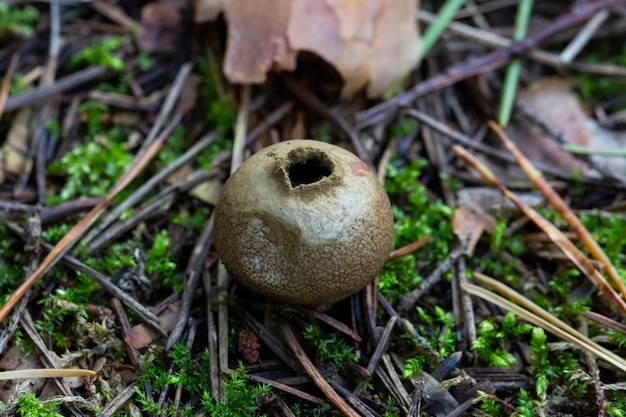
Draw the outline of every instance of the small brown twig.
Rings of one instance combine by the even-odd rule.
[[[623,298],[626,298],[626,286],[616,269],[604,251],[596,241],[576,215],[546,180],[539,173],[529,160],[525,157],[517,147],[508,137],[502,128],[494,122],[490,122],[489,126],[494,130],[529,178],[547,200],[568,223],[571,229],[573,230],[595,260],[601,263],[605,271],[615,286],[617,287]]]
[[[22,328],[30,338],[33,343],[41,353],[42,363],[48,368],[58,368],[56,361],[56,357],[52,355],[42,339],[37,332],[37,331],[28,310],[25,310],[20,321]],[[73,395],[72,391],[67,382],[61,378],[54,378],[55,383],[62,394],[69,397]],[[79,417],[84,417],[83,413],[75,405],[70,404],[69,408],[74,416]]]
[[[551,239],[566,255],[590,280],[599,290],[601,294],[609,299],[622,313],[626,314],[626,303],[594,267],[593,265],[571,241],[555,226],[537,212],[531,207],[519,200],[519,198],[500,182],[492,172],[485,165],[463,148],[454,144],[453,149],[457,156],[463,160],[474,169],[489,183],[497,188],[525,214],[529,218],[551,238]]]
[[[166,139],[170,134],[174,128],[180,121],[181,116],[177,114],[153,144],[146,149],[145,153],[140,154],[136,157],[134,162],[130,167],[115,184],[105,198],[64,236],[52,249],[36,271],[28,278],[24,282],[18,289],[13,292],[5,304],[0,309],[0,321],[4,320],[8,314],[15,306],[25,293],[48,269],[55,265],[62,256],[66,254],[87,230],[102,214],[108,205],[113,201],[114,197],[128,185],[157,153]]]
[[[230,174],[234,173],[243,161],[243,156],[246,140],[246,135],[248,127],[249,110],[251,95],[251,86],[247,84],[242,87],[241,96],[235,129],[235,137],[233,143],[232,159],[231,163]]]
[[[424,236],[409,244],[395,250],[391,252],[387,260],[391,261],[410,254],[418,250],[424,246],[430,241],[431,237],[429,236]]]
[[[284,77],[283,81],[292,94],[312,110],[328,120],[334,127],[346,134],[351,141],[357,156],[362,160],[367,163],[371,170],[375,173],[375,167],[369,155],[363,146],[356,130],[343,118],[334,114],[311,92],[289,77]]]
[[[216,132],[211,132],[205,135],[183,154],[173,162],[153,176],[143,184],[127,198],[113,209],[102,219],[101,223],[96,226],[87,234],[83,240],[87,244],[90,242],[97,236],[98,236],[125,211],[129,209],[138,202],[145,196],[158,184],[181,167],[191,161],[203,150],[216,140]]]
[[[130,361],[133,366],[137,368],[139,364],[139,354],[138,350],[134,348],[131,342],[131,327],[127,316],[119,299],[113,297],[111,300],[111,305],[114,312],[118,320],[120,326],[120,330]]]
[[[281,323],[279,327],[285,340],[304,369],[306,373],[310,376],[317,387],[323,392],[327,399],[347,417],[360,417],[358,413],[352,408],[346,402],[327,382],[302,348],[289,325],[285,323]]]
[[[213,240],[213,230],[214,212],[206,222],[202,232],[198,238],[194,246],[185,271],[186,283],[182,296],[182,302],[179,309],[179,313],[177,321],[173,330],[171,331],[165,346],[165,350],[169,351],[176,342],[181,338],[183,331],[188,324],[189,314],[193,300],[193,296],[198,285],[204,269],[206,257]]]
[[[106,405],[98,415],[98,417],[109,417],[113,415],[119,408],[131,398],[135,395],[135,382],[130,384],[122,391],[112,400]]]
[[[12,54],[11,60],[8,67],[4,77],[0,86],[0,117],[3,115],[7,101],[10,85],[11,79],[19,61],[19,54]]]
[[[406,315],[410,309],[416,304],[419,298],[435,284],[439,281],[444,273],[452,268],[455,262],[462,256],[467,254],[467,244],[463,243],[450,252],[446,259],[438,265],[436,269],[423,281],[419,287],[405,294],[401,299],[398,305],[398,310],[401,315]]]
[[[575,5],[569,11],[541,29],[522,40],[497,50],[479,58],[474,58],[451,66],[442,72],[426,80],[421,82],[411,89],[396,96],[378,105],[357,114],[356,118],[358,130],[379,123],[395,114],[398,108],[408,106],[418,98],[475,75],[495,70],[507,64],[511,58],[522,54],[539,43],[559,32],[570,27],[577,25],[587,20],[599,11],[606,9],[616,10],[626,5],[626,0],[598,0],[580,5]]]

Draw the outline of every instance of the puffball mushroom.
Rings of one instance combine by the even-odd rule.
[[[332,303],[359,291],[376,277],[388,256],[393,242],[393,218],[390,203],[386,192],[365,163],[348,151],[337,146],[312,140],[289,140],[263,149],[246,160],[231,176],[225,184],[215,210],[214,243],[225,267],[243,285],[277,302],[312,306]]]

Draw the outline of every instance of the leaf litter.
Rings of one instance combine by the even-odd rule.
[[[610,42],[623,36],[623,0],[595,0],[573,5],[536,0],[524,40],[510,41],[517,8],[497,2],[466,2],[423,58],[420,36],[440,4],[382,0],[346,1],[195,1],[192,8],[175,1],[112,5],[98,0],[88,4],[11,5],[0,9],[1,137],[3,149],[0,168],[2,326],[0,360],[4,371],[27,369],[2,387],[1,415],[119,415],[157,412],[184,415],[326,415],[334,410],[353,416],[428,415],[621,415],[626,413],[626,396],[623,391],[626,251],[624,124],[623,50]],[[396,244],[382,273],[365,290],[335,305],[313,311],[292,306],[275,306],[232,282],[212,247],[212,209],[227,174],[252,152],[295,135],[328,141],[352,150],[380,174],[394,206]],[[500,68],[523,57],[511,122],[504,131],[494,123],[505,74]],[[71,150],[74,164],[47,170]],[[55,377],[48,382],[29,378],[41,368]],[[68,183],[77,185],[78,197],[62,192]],[[388,100],[379,98],[397,87],[401,90]],[[97,186],[105,181],[115,185],[109,190]]]

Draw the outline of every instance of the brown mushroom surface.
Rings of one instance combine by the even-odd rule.
[[[351,153],[337,146],[311,140],[290,140],[263,149],[245,161],[226,183],[215,211],[215,245],[225,266],[243,285],[278,302],[306,305],[318,305],[332,303],[359,291],[378,274],[388,256],[393,240],[393,218],[389,200],[386,193],[366,164]]]

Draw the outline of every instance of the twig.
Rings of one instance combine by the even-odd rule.
[[[37,270],[16,290],[11,295],[7,301],[0,310],[0,321],[4,320],[9,313],[24,294],[37,280],[42,275],[50,268],[55,265],[62,256],[67,253],[93,223],[99,218],[106,208],[113,200],[115,196],[127,186],[157,153],[163,143],[180,120],[180,117],[175,117],[162,133],[158,139],[141,155],[137,157],[130,167],[115,184],[105,198],[64,236],[51,250]]]
[[[246,373],[245,378],[256,382],[269,385],[276,389],[278,389],[299,398],[317,405],[321,404],[323,400],[317,397],[310,394],[274,380],[259,376]],[[231,370],[226,370],[227,375]]]
[[[357,128],[361,129],[378,123],[392,116],[399,107],[408,106],[418,98],[472,76],[498,69],[507,63],[513,56],[517,56],[551,36],[563,30],[585,21],[599,11],[605,9],[617,9],[626,5],[626,0],[598,0],[582,5],[572,7],[569,12],[556,19],[549,25],[525,38],[524,40],[514,43],[510,46],[497,50],[480,58],[468,60],[452,66],[441,73],[421,82],[413,88],[363,112],[358,113],[356,117]]]
[[[571,62],[574,58],[585,46],[602,24],[609,16],[609,12],[606,10],[600,10],[589,20],[585,26],[567,46],[561,53],[559,57],[562,62],[567,63]]]
[[[218,359],[219,355],[217,341],[217,332],[213,310],[213,301],[210,297],[212,288],[211,277],[208,271],[203,271],[203,282],[207,301],[207,327],[208,339],[209,361],[209,377],[211,398],[215,401],[219,401],[221,389],[221,373],[219,367],[219,363]]]
[[[164,188],[158,194],[154,196],[134,210],[131,216],[114,224],[102,233],[87,246],[86,251],[87,255],[91,255],[98,252],[104,248],[113,240],[127,232],[138,224],[147,219],[162,214],[169,209],[179,194],[185,192],[191,188],[215,177],[221,172],[217,168],[209,171],[201,170],[195,171],[190,174],[181,182]]]
[[[232,159],[231,163],[230,174],[234,173],[243,161],[243,155],[246,139],[246,134],[248,126],[249,108],[251,93],[251,86],[247,84],[242,86],[241,97],[235,130],[235,136],[233,144]]]
[[[460,245],[450,252],[446,259],[438,265],[434,271],[423,281],[419,287],[405,294],[401,299],[398,305],[398,310],[401,315],[405,315],[417,302],[419,298],[441,279],[441,276],[447,271],[451,269],[456,261],[462,256],[467,254],[467,247],[466,243],[461,243]]]
[[[183,154],[177,159],[144,183],[131,195],[117,206],[103,219],[101,223],[93,228],[91,232],[87,234],[83,241],[88,244],[97,236],[102,234],[103,230],[116,220],[122,213],[130,208],[139,201],[153,189],[158,184],[182,166],[188,163],[200,153],[204,149],[216,140],[216,132],[211,132],[205,135]]]
[[[589,352],[585,352],[585,359],[589,367],[590,375],[592,379],[595,390],[596,402],[599,410],[598,413],[598,417],[606,417],[606,398],[600,377],[600,373],[596,358],[594,355]],[[588,321],[582,320],[580,324],[580,333],[588,338]]]
[[[24,250],[27,256],[27,263],[24,275],[28,276],[34,272],[37,268],[38,263],[41,250],[41,221],[36,211],[34,209],[27,221],[27,226],[22,234],[24,241]],[[30,292],[27,292],[22,299],[14,311],[10,321],[6,328],[2,330],[0,337],[0,355],[5,351],[7,344],[17,328],[23,312],[27,305],[30,297]]]
[[[288,114],[293,108],[296,102],[292,100],[288,100],[275,110],[269,115],[260,123],[253,128],[248,134],[246,138],[246,145],[249,145],[257,139],[262,133],[266,131],[275,124]]]
[[[86,83],[107,75],[111,75],[116,73],[109,68],[101,66],[90,66],[90,67],[72,74],[64,78],[59,79],[55,83],[51,85],[34,88],[22,93],[8,97],[5,107],[5,112],[9,112],[30,104],[39,102],[53,95],[61,93],[79,86]]]
[[[200,281],[205,264],[207,253],[212,243],[213,237],[213,224],[214,218],[214,211],[206,222],[203,230],[195,244],[185,271],[186,283],[182,296],[182,302],[180,306],[178,318],[174,328],[171,332],[165,346],[165,350],[169,351],[172,347],[181,337],[184,329],[188,325],[189,312],[191,308],[194,293]]]
[[[462,159],[478,172],[487,182],[496,187],[511,201],[529,218],[551,238],[551,239],[563,252],[589,279],[599,290],[601,294],[609,299],[622,313],[626,313],[626,303],[594,267],[593,265],[571,241],[555,226],[538,213],[533,208],[522,202],[519,198],[500,182],[490,170],[476,158],[464,149],[457,145],[453,145],[453,149],[457,156]]]
[[[474,272],[474,279],[504,296],[510,300],[473,284],[462,284],[462,289],[472,295],[477,296],[501,307],[508,311],[510,310],[525,320],[584,350],[590,352],[625,372],[626,372],[626,360],[584,336],[556,317],[512,289],[501,283],[480,273]]]
[[[109,417],[113,415],[123,404],[135,395],[135,382],[130,384],[112,400],[110,401],[98,415],[98,417]]]
[[[25,310],[20,321],[22,327],[41,354],[42,363],[49,368],[58,368],[55,357],[50,354],[50,352],[36,330],[33,322],[28,310]],[[68,397],[73,395],[72,391],[66,381],[57,377],[56,376],[53,380],[63,395],[68,396]],[[69,407],[73,415],[77,417],[83,417],[83,413],[75,406],[72,403]]]
[[[175,105],[183,89],[185,83],[193,67],[191,63],[187,63],[182,65],[169,91],[153,125],[148,135],[143,142],[138,154],[141,155],[148,149],[154,140],[158,140],[157,137],[158,134]],[[178,115],[174,117],[181,117],[182,115]]]
[[[78,259],[71,256],[66,256],[62,258],[62,262],[91,278],[105,290],[115,297],[119,298],[127,307],[131,309],[162,335],[166,335],[159,323],[159,319],[141,304],[111,282],[107,277],[84,264]],[[23,234],[23,229],[10,221],[4,220],[4,224],[12,231],[19,234]],[[41,246],[48,251],[52,251],[53,246],[45,242],[41,242]]]
[[[524,156],[513,142],[508,137],[501,127],[492,122],[490,126],[497,134],[507,148],[514,156],[520,166],[546,199],[559,213],[568,223],[568,224],[588,250],[595,260],[601,263],[605,271],[618,289],[622,296],[626,299],[626,287],[615,267],[606,254],[573,211],[569,208],[565,202],[543,177],[539,173],[528,159]]]
[[[398,320],[397,316],[391,316],[376,346],[376,348],[371,356],[370,360],[366,369],[367,373],[365,376],[369,380],[374,373],[384,352],[385,352],[388,346],[390,336],[393,329]],[[363,381],[357,386],[353,392],[354,396],[359,397],[364,389],[367,381]]]
[[[218,357],[220,371],[228,368],[228,353],[229,349],[228,330],[228,314],[227,291],[230,280],[228,273],[221,262],[218,267],[217,283],[220,290],[217,297],[218,329],[217,339],[219,356]],[[222,383],[220,391],[220,402],[225,403],[227,399],[225,390]]]
[[[375,167],[370,156],[363,146],[357,132],[345,119],[334,114],[311,92],[289,77],[284,77],[283,81],[291,93],[295,96],[312,110],[328,120],[333,126],[347,135],[351,142],[358,157],[362,160],[367,163],[371,170],[375,173]]]
[[[111,305],[120,325],[120,330],[126,349],[129,359],[132,365],[137,368],[139,364],[139,354],[138,350],[134,348],[131,342],[130,335],[131,331],[131,327],[127,316],[119,299],[114,297],[111,300]]]
[[[421,122],[451,138],[455,142],[463,145],[504,161],[509,162],[515,162],[515,158],[508,152],[488,146],[473,139],[455,130],[427,115],[415,109],[405,109],[403,112],[415,118]],[[556,178],[571,181],[573,175],[555,168],[549,165],[537,163],[536,167],[546,174],[550,174]],[[583,183],[598,186],[607,186],[606,181],[597,180],[593,178],[585,177],[579,180]]]
[[[3,115],[7,101],[10,85],[11,79],[19,61],[19,54],[12,54],[11,60],[8,67],[1,84],[0,89],[0,117]]]
[[[421,414],[421,402],[423,397],[424,391],[424,381],[417,381],[414,391],[411,398],[411,402],[407,416],[410,417],[419,417]]]
[[[279,327],[287,343],[295,355],[306,372],[312,379],[316,386],[323,392],[327,399],[347,417],[360,417],[358,413],[346,403],[344,399],[329,385],[309,358],[300,345],[289,325],[285,323],[281,323]]]
[[[191,320],[191,321],[184,324],[188,327],[188,332],[187,339],[185,345],[186,349],[190,352],[193,347],[197,331],[197,325],[195,320]],[[173,405],[175,409],[179,409],[183,390],[185,387],[183,380],[177,385],[174,397],[174,403]]]

